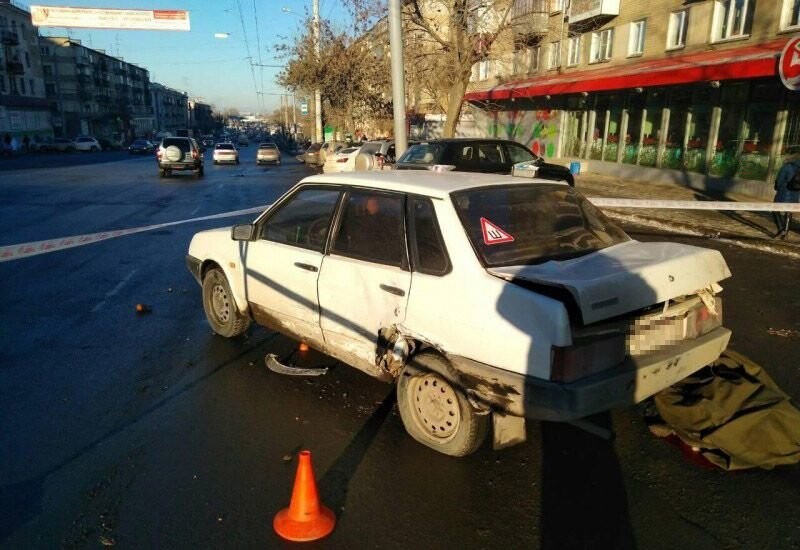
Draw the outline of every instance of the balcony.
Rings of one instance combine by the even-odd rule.
[[[548,27],[550,11],[550,4],[549,0],[515,0],[511,10],[511,25],[516,35],[528,36],[535,35],[545,35],[548,31]]]
[[[14,61],[6,62],[6,71],[11,75],[23,75],[25,71],[23,63]]]
[[[619,0],[572,0],[571,7],[571,12],[569,18],[569,24],[582,23],[588,23],[598,19],[613,17],[619,15]]]
[[[90,65],[89,60],[87,56],[83,55],[80,55],[75,58],[75,62],[76,66],[81,67],[85,67]]]
[[[121,68],[115,68],[113,71],[114,74],[120,76],[125,76],[127,73],[125,69]]]
[[[4,30],[0,30],[0,43],[5,46],[15,46],[19,45],[19,39],[17,33],[14,31]]]

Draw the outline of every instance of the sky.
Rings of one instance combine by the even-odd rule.
[[[285,92],[275,80],[280,68],[251,66],[247,54],[258,64],[280,65],[286,62],[276,57],[275,46],[299,36],[304,19],[311,11],[312,0],[39,0],[15,3],[26,8],[31,5],[139,9],[173,9],[190,11],[191,32],[143,31],[40,27],[40,34],[52,36],[69,36],[92,48],[101,49],[150,71],[150,80],[187,93],[215,106],[218,111],[235,107],[242,112],[261,112],[269,114],[280,106],[280,94]],[[320,13],[322,18],[338,20],[346,16],[341,0],[320,0]],[[229,33],[228,39],[216,39],[214,33]]]

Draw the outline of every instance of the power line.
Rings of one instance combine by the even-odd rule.
[[[256,0],[253,0],[254,18],[255,25],[256,31],[256,35],[258,55],[258,62],[260,78],[261,90],[265,89],[264,88],[264,66],[262,60],[262,55],[260,41],[260,32],[258,20]]]
[[[252,77],[258,105],[261,109],[262,102],[261,97],[259,94],[258,84],[256,79],[254,66],[253,63],[253,58],[249,46],[249,41],[247,35],[245,23],[244,21],[242,8],[240,0],[236,0],[239,15],[244,37],[246,49],[250,66],[251,75]]]

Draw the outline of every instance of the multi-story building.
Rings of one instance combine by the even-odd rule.
[[[202,102],[197,98],[190,98],[188,102],[189,118],[189,127],[192,128],[196,135],[207,135],[212,133],[215,127],[215,122],[213,118],[213,110],[211,105]]]
[[[152,114],[148,71],[98,49],[89,48],[77,40],[65,37],[43,37],[41,50],[47,96],[56,115],[54,125],[57,134],[68,137],[83,134],[105,138],[115,143],[127,142],[135,136],[148,135],[154,131],[155,120]]]
[[[155,120],[155,124],[157,132],[162,134],[166,133],[175,134],[177,130],[189,128],[189,122],[188,97],[186,93],[175,90],[158,83],[151,83],[150,88],[152,99],[151,98]]]
[[[10,141],[15,137],[20,145],[26,136],[31,140],[53,135],[49,105],[46,97],[42,64],[40,57],[38,30],[31,23],[30,13],[6,0],[0,0],[0,139]]]
[[[484,134],[517,139],[544,156],[587,162],[591,170],[656,180],[671,180],[711,188],[734,190],[768,198],[773,194],[772,183],[788,146],[800,144],[800,92],[785,88],[778,73],[778,59],[786,43],[800,32],[800,0],[664,0],[655,4],[647,0],[572,0],[571,5],[565,0],[516,0],[512,10],[513,51],[497,51],[475,65],[470,89],[466,96]]]

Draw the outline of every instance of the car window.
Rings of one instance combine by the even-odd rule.
[[[370,142],[362,144],[360,152],[367,154],[374,154],[379,152],[382,144],[379,142]]]
[[[261,230],[261,238],[271,241],[323,252],[329,231],[331,218],[340,194],[339,190],[321,189],[305,189],[298,192],[269,217]]]
[[[170,146],[176,146],[180,148],[183,152],[189,151],[191,147],[188,139],[182,138],[165,138],[162,143],[162,147],[166,148]]]
[[[388,147],[386,155],[386,160],[390,163],[395,163],[396,149],[394,144],[393,144]]]
[[[604,216],[596,207],[571,187],[555,184],[497,186],[453,193],[453,202],[469,238],[482,261],[490,267],[540,263],[551,260],[559,260],[584,255],[629,240],[628,236]]]
[[[450,270],[450,264],[445,247],[436,218],[434,208],[430,199],[424,198],[412,198],[410,202],[410,210],[412,250],[414,270],[423,273],[434,275],[444,275]]]
[[[401,157],[398,162],[402,163],[417,164],[429,164],[437,162],[440,156],[442,146],[439,144],[435,144],[423,143],[410,147]]]
[[[528,162],[538,158],[524,147],[514,143],[507,143],[506,146],[511,163],[514,164],[522,162]]]
[[[221,150],[233,150],[234,146],[232,144],[228,143],[220,143],[222,144],[217,144],[214,149]]]
[[[366,192],[351,192],[346,199],[339,229],[331,252],[372,262],[400,267],[405,266],[405,244],[403,224],[403,198],[398,195],[389,195]]]

